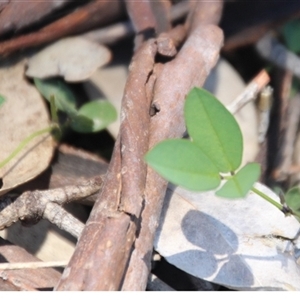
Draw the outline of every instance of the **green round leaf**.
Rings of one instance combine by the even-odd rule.
[[[104,129],[111,123],[115,121],[117,117],[117,113],[116,110],[112,104],[106,101],[93,101],[83,105],[79,110],[77,115],[71,119],[71,124],[72,129],[78,132],[84,133],[97,132]]]
[[[294,187],[289,190],[288,191],[285,196],[285,201],[288,206],[289,207],[294,211],[300,212],[300,188],[298,187]]]
[[[225,173],[236,170],[241,164],[243,148],[243,143],[242,134],[238,124],[230,112],[211,94],[205,90],[197,88],[193,88],[188,95],[185,104],[184,111],[186,124],[188,132],[193,142],[197,144],[201,149],[217,167],[219,171]]]
[[[207,156],[195,144],[187,140],[175,139],[173,140],[166,140],[156,145],[153,149],[149,151],[145,157],[146,162],[163,177],[172,183],[194,191],[203,191],[213,189],[219,186],[220,182],[220,177],[217,169]]]
[[[55,96],[55,106],[60,110],[66,112],[70,116],[76,115],[77,112],[76,107],[76,100],[75,96],[71,90],[68,86],[63,80],[59,79],[50,79],[42,80],[34,77],[34,82],[37,88],[42,95],[46,99],[50,102],[51,96]]]
[[[260,165],[256,163],[249,163],[236,173],[232,178],[228,179],[225,183],[216,193],[217,196],[228,198],[244,198],[251,189],[256,181],[259,179],[260,173]]]

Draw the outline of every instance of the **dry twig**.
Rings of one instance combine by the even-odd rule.
[[[259,92],[268,84],[270,80],[269,76],[265,70],[262,70],[247,86],[243,91],[231,104],[227,106],[227,109],[233,114],[234,114],[238,111],[244,106],[251,101],[255,100]]]
[[[126,86],[122,104],[120,132],[116,142],[113,155],[103,188],[77,245],[75,252],[56,289],[61,290],[145,290],[150,267],[151,255],[154,235],[158,222],[167,183],[153,171],[147,168],[143,161],[143,157],[147,150],[160,140],[171,137],[181,137],[185,130],[183,115],[183,108],[185,96],[192,87],[202,85],[211,69],[216,63],[223,40],[222,32],[217,26],[209,24],[219,19],[221,15],[215,16],[216,11],[221,13],[222,2],[209,3],[200,1],[196,4],[203,7],[196,10],[202,17],[196,14],[188,20],[191,28],[188,39],[174,59],[164,64],[154,62],[157,52],[157,41],[153,38],[140,45],[133,58],[130,67],[130,72]],[[153,113],[151,119],[149,111]]]
[[[59,267],[65,267],[68,263],[68,261],[54,261],[46,262],[42,261],[38,261],[36,262],[30,262],[10,263],[0,263],[0,270],[11,270],[30,269],[48,268]]]
[[[123,21],[125,22],[120,22],[104,28],[93,30],[81,35],[84,38],[101,43],[106,44],[110,44],[115,42],[121,39],[134,35],[134,27],[130,21]],[[187,15],[189,8],[188,1],[182,1],[171,7],[170,12],[170,17],[173,22]]]
[[[95,177],[95,178],[82,182],[81,185],[71,186],[43,191],[29,191],[24,193],[18,197],[7,194],[1,197],[0,206],[0,229],[7,227],[19,220],[26,222],[33,222],[35,223],[42,218],[47,219],[60,228],[68,232],[77,238],[80,236],[84,225],[66,211],[61,206],[72,201],[76,201],[98,192],[102,184],[102,177]]]
[[[295,97],[290,100],[289,105],[287,125],[286,131],[285,131],[283,144],[281,148],[281,152],[282,158],[281,162],[273,172],[273,176],[277,181],[281,181],[286,180],[291,173],[292,160],[293,158],[295,143],[297,136],[298,129],[299,125],[300,113],[300,96],[298,93]]]

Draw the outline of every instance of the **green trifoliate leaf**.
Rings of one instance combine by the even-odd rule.
[[[244,198],[253,186],[258,179],[260,175],[260,168],[259,164],[253,163],[249,163],[236,173],[232,178],[228,179],[225,183],[216,193],[217,196],[228,198]]]
[[[93,101],[83,105],[79,110],[77,115],[71,119],[71,123],[70,124],[73,130],[83,133],[97,132],[104,129],[111,123],[115,121],[117,117],[117,113],[116,110],[112,104],[106,101]]]
[[[63,80],[59,79],[50,79],[42,80],[34,77],[34,82],[37,88],[42,95],[50,102],[51,96],[54,96],[56,105],[59,110],[63,111],[70,116],[76,115],[77,112],[76,107],[76,100],[75,96],[71,90],[68,86]]]
[[[203,191],[213,189],[219,186],[220,182],[220,177],[217,168],[201,150],[199,147],[190,141],[186,140],[175,139],[173,140],[166,140],[156,145],[153,149],[149,151],[145,157],[146,162],[163,177],[172,183],[194,191]]]
[[[243,146],[242,134],[238,124],[230,112],[211,94],[203,89],[193,88],[188,95],[186,101],[184,111],[186,124],[188,132],[192,140],[210,159],[217,167],[220,172],[225,173],[236,170],[240,166],[242,158]]]

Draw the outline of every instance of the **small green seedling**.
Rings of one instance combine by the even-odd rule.
[[[57,108],[67,114],[68,118],[68,125],[75,131],[82,133],[88,133],[97,132],[105,129],[108,125],[116,120],[117,116],[117,112],[113,105],[106,101],[95,100],[87,103],[77,109],[77,103],[75,95],[64,81],[60,79],[51,79],[43,80],[35,78],[34,83],[41,94],[49,101],[52,95],[54,95]]]
[[[163,141],[158,144],[146,154],[145,159],[148,164],[163,177],[172,183],[194,191],[206,191],[218,188],[216,195],[222,197],[231,199],[244,198],[251,189],[254,192],[278,208],[287,215],[291,214],[296,216],[299,221],[300,214],[300,207],[299,200],[297,205],[291,205],[291,201],[281,204],[272,199],[267,195],[258,190],[253,186],[260,176],[260,166],[256,163],[249,163],[240,169],[243,151],[243,140],[241,131],[237,122],[230,112],[214,96],[204,89],[194,88],[188,93],[184,108],[184,115],[187,129],[190,139],[172,139]],[[221,186],[221,180],[225,182]]]
[[[113,105],[106,101],[98,101],[96,100],[85,104],[77,110],[76,106],[77,102],[75,96],[67,85],[61,79],[52,79],[42,80],[35,78],[34,82],[37,88],[40,92],[50,103],[50,107],[52,122],[50,126],[41,130],[35,132],[26,137],[9,156],[0,162],[0,168],[1,168],[14,158],[28,143],[36,137],[46,133],[51,133],[58,141],[61,137],[62,127],[69,126],[75,131],[82,133],[88,133],[97,132],[105,128],[117,118],[117,113]],[[59,124],[59,118],[58,120],[57,109],[65,112],[68,117],[68,121],[64,125]],[[5,100],[0,94],[0,108]]]

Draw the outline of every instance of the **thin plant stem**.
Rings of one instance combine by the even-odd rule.
[[[264,193],[260,191],[254,187],[252,187],[251,190],[252,191],[267,201],[273,205],[281,211],[286,215],[293,215],[299,218],[300,218],[300,213],[293,211],[288,207],[281,204],[274,200]],[[231,176],[221,176],[222,179],[226,179],[227,180],[233,177]]]
[[[0,163],[0,168],[4,167],[7,163],[17,155],[28,143],[36,137],[45,133],[51,132],[54,129],[53,126],[49,126],[49,127],[43,129],[35,132],[33,133],[23,140],[21,142],[15,150],[6,158],[2,161]]]
[[[282,211],[283,209],[283,205],[282,205],[271,198],[265,194],[254,187],[252,187],[251,190],[255,193],[260,196],[267,201],[276,207],[280,210]]]
[[[252,186],[252,191],[260,196],[275,206],[287,216],[288,215],[293,215],[299,218],[300,218],[300,213],[297,212],[292,210],[288,207],[281,204],[277,202],[271,198],[269,197],[265,194],[257,189],[253,187]],[[286,212],[285,209],[288,209]]]
[[[51,114],[52,122],[57,124],[59,123],[58,121],[57,108],[55,103],[55,99],[54,95],[51,95],[50,98],[50,106]]]

